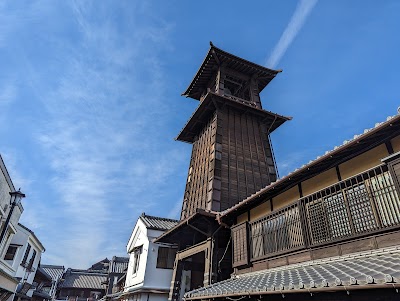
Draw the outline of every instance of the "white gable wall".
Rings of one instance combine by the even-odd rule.
[[[126,292],[131,292],[135,295],[130,295],[129,300],[141,300],[145,301],[149,300],[153,301],[166,301],[168,297],[168,292],[170,287],[173,269],[165,269],[157,268],[158,249],[161,245],[153,243],[153,240],[165,232],[163,231],[147,229],[143,221],[139,218],[135,226],[127,246],[127,251],[130,257],[129,261],[124,290]],[[134,262],[134,250],[141,246],[142,246],[142,251],[139,262],[139,268],[137,272],[133,273],[135,263]],[[144,293],[134,292],[141,289],[165,290],[165,294]]]
[[[130,239],[127,246],[127,251],[129,254],[129,261],[126,278],[125,287],[124,291],[130,290],[141,287],[144,285],[145,274],[146,268],[149,243],[147,236],[147,229],[141,220],[139,219],[135,226]],[[133,250],[134,250],[142,245],[142,252],[140,256],[138,272],[133,273],[134,265],[134,255]]]

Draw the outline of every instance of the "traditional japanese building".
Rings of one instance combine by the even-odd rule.
[[[185,300],[225,300],[233,298],[255,300],[326,300],[399,300],[400,270],[400,117],[399,113],[370,129],[337,147],[257,192],[230,208],[216,215],[219,223],[230,227],[233,245],[232,262],[234,270],[230,279],[188,292],[184,297]]]
[[[230,235],[230,229],[219,223],[216,218],[218,213],[232,207],[244,199],[277,180],[277,172],[270,138],[270,134],[286,121],[292,119],[263,109],[259,94],[280,71],[266,68],[233,55],[216,47],[212,44],[199,70],[183,95],[199,101],[200,104],[176,139],[193,145],[182,209],[180,223],[158,238],[158,242],[177,243],[179,252],[176,259],[169,300],[180,300],[187,291],[229,278],[232,271]]]

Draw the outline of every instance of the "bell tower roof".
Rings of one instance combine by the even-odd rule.
[[[209,85],[218,69],[222,66],[227,68],[239,78],[246,79],[257,78],[258,92],[261,92],[278,73],[282,72],[282,70],[276,70],[270,69],[246,60],[215,47],[211,41],[210,44],[210,48],[204,60],[196,74],[186,90],[182,95],[188,97],[198,100],[200,100],[202,95]]]

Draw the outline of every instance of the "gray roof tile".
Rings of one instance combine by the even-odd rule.
[[[147,215],[143,212],[140,218],[148,229],[161,230],[165,231],[168,230],[176,225],[179,221],[177,220],[152,216]]]
[[[53,281],[57,281],[63,274],[64,272],[64,268],[63,266],[47,265],[41,265],[40,267],[49,275],[50,275]]]
[[[107,274],[98,273],[81,271],[67,271],[64,275],[64,280],[59,287],[64,288],[82,288],[101,289],[105,289],[104,285],[101,284],[107,280]]]
[[[331,291],[339,288],[345,286],[351,289],[351,286],[356,285],[360,287],[372,288],[378,284],[388,284],[400,282],[400,250],[392,250],[390,251],[381,251],[373,253],[365,253],[352,256],[341,257],[309,262],[256,272],[239,275],[235,276],[230,279],[202,288],[191,291],[185,294],[185,299],[189,300],[194,298],[205,297],[209,298],[241,294],[246,295],[253,294],[274,293],[278,294],[290,291],[296,289],[304,289],[305,291],[315,289],[322,290],[326,289]]]

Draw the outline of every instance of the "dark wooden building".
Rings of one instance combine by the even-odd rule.
[[[88,270],[81,270],[68,268],[60,282],[58,290],[57,299],[69,300],[76,301],[92,301],[101,299],[105,295],[106,285],[103,283],[107,283],[107,278],[108,274],[103,272],[102,273],[103,269],[96,269],[99,267],[95,267],[95,269]]]
[[[400,114],[392,117],[337,147],[257,192],[217,216],[219,223],[230,227],[233,245],[232,254],[233,273],[230,279],[188,292],[184,300],[220,300],[245,298],[251,300],[343,300],[399,300],[400,270]]]
[[[158,242],[178,244],[179,250],[174,271],[169,298],[173,300],[180,300],[187,291],[229,278],[232,271],[231,256],[230,230],[216,220],[217,214],[232,207],[244,199],[277,180],[277,172],[270,138],[270,134],[286,121],[292,119],[262,109],[261,100],[259,94],[280,71],[266,68],[225,52],[212,44],[199,70],[183,95],[199,101],[199,106],[179,134],[177,140],[193,144],[192,152],[181,214],[181,220],[179,224],[158,238]]]

